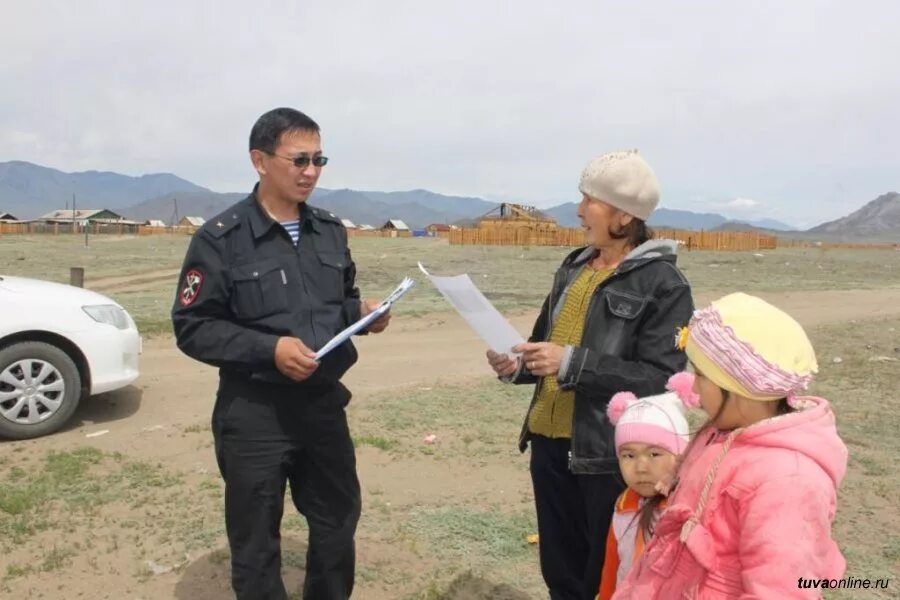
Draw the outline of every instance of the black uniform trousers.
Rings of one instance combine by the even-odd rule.
[[[624,484],[619,474],[572,474],[568,467],[568,455],[571,443],[569,439],[553,439],[533,434],[530,438],[531,452],[530,466],[537,514],[541,571],[552,600],[594,600],[598,592],[605,552],[607,534],[617,498],[624,489]]]
[[[354,536],[361,509],[360,489],[356,471],[355,453],[345,414],[346,390],[309,394],[296,387],[258,383],[222,376],[212,421],[218,465],[225,483],[225,505],[226,525],[232,559],[232,585],[238,600],[283,600],[288,597],[281,576],[280,528],[283,512],[286,483],[290,484],[294,505],[307,521],[309,529],[304,599],[325,600],[349,599],[353,588],[355,564]]]

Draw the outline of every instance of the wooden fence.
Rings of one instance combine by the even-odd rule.
[[[179,226],[173,227],[154,227],[130,223],[90,223],[87,227],[89,235],[149,235],[172,234],[190,235],[196,231],[196,227]],[[86,226],[65,222],[57,223],[33,222],[1,222],[0,227],[0,235],[9,234],[68,235],[77,234],[84,235]]]
[[[695,231],[659,228],[654,230],[654,238],[661,239],[670,239],[678,241],[688,250],[746,251],[753,250],[774,250],[778,244],[778,240],[775,236],[754,232],[716,231]]]
[[[348,229],[347,232],[350,238],[358,237],[381,238],[403,238],[412,237],[412,232],[407,230],[406,231],[390,230],[370,230]]]
[[[552,231],[541,232],[524,229],[491,229],[470,228],[450,231],[450,243],[457,245],[517,245],[540,246],[584,246],[584,231],[579,228],[562,228]],[[689,250],[764,250],[776,248],[777,240],[774,236],[753,232],[714,232],[665,229],[654,229],[654,238],[675,240]]]
[[[191,235],[199,228],[191,226],[155,227],[130,223],[90,223],[88,234],[136,235],[145,236],[156,235]],[[31,221],[33,222],[0,222],[0,234],[48,234],[52,235],[71,234],[84,234],[84,227],[79,224],[73,224],[68,222],[50,223]],[[413,236],[411,231],[383,230],[366,230],[350,229],[347,236],[352,237],[400,238]],[[440,233],[437,237],[446,237],[448,234]]]
[[[2,222],[0,226],[0,234],[42,234],[59,235],[84,234],[86,228],[89,234],[96,235],[108,234],[115,235],[131,235],[138,234],[142,226],[134,223],[91,223],[86,226],[65,222],[50,223],[42,222]]]
[[[900,243],[860,243],[838,242],[824,242],[809,240],[803,240],[779,238],[778,243],[778,247],[783,248],[817,248],[825,250],[832,249],[874,250],[888,250],[895,249],[900,250]]]
[[[199,228],[194,226],[155,227],[143,225],[141,225],[137,233],[142,236],[155,235],[170,235],[174,234],[179,235],[191,235],[196,232]]]
[[[533,246],[579,246],[584,244],[584,231],[580,229],[573,229],[561,228],[551,231],[537,231],[524,228],[512,229],[490,228],[463,228],[449,231],[450,245],[510,245]]]
[[[710,250],[733,251],[770,250],[777,248],[866,249],[884,250],[889,249],[900,249],[900,244],[826,243],[809,240],[796,240],[781,238],[756,232],[710,231],[697,231],[654,228],[654,238],[677,240],[686,250]],[[447,239],[454,245],[568,246],[573,247],[584,245],[584,231],[579,228],[561,228],[551,231],[536,231],[525,229],[506,229],[462,228],[427,236]],[[93,223],[88,226],[90,235],[192,235],[198,228],[185,226],[167,227],[153,227],[128,223]],[[60,235],[85,234],[84,227],[73,223],[13,222],[0,222],[0,234],[41,234]],[[412,236],[410,231],[373,230],[369,231],[352,229],[348,231],[348,237],[394,238]]]

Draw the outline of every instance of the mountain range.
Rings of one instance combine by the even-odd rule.
[[[824,223],[809,230],[810,233],[833,236],[850,241],[861,239],[867,239],[889,241],[900,241],[900,193],[892,192],[880,196],[858,210],[843,218]]]
[[[716,229],[732,221],[721,215],[713,213],[699,213],[685,210],[671,209],[660,207],[653,213],[648,221],[649,226],[664,227],[679,229],[708,230]],[[577,203],[565,203],[543,211],[554,218],[562,225],[569,227],[575,227],[580,224],[576,214]],[[739,222],[753,227],[783,231],[791,231],[795,229],[791,226],[771,219],[764,219],[755,221],[742,221]]]
[[[378,192],[343,189],[333,190],[317,188],[310,199],[310,203],[349,220],[358,225],[365,223],[379,228],[389,219],[400,219],[413,229],[422,229],[431,223],[452,223],[490,211],[496,204],[477,198],[447,196],[424,190],[416,190],[400,192]],[[171,212],[173,196],[178,198],[179,215],[191,214],[208,218],[220,212],[235,202],[245,197],[247,193],[233,194],[219,194],[208,192],[204,194],[171,193],[165,197],[145,202],[138,208],[123,210],[127,216],[138,219],[159,218],[149,216],[163,214],[167,208]]]
[[[170,224],[176,216],[212,217],[246,196],[246,192],[218,193],[171,174],[152,174],[134,177],[111,172],[92,171],[69,173],[21,161],[0,162],[0,213],[8,212],[22,219],[35,218],[56,209],[65,208],[74,198],[80,208],[107,208],[134,220],[159,219]],[[357,224],[367,224],[379,227],[389,219],[403,219],[412,229],[420,229],[431,223],[471,223],[482,215],[496,208],[499,204],[475,197],[445,195],[421,189],[397,192],[319,189],[315,190],[309,202]],[[891,192],[876,199],[846,217],[817,226],[806,232],[795,231],[787,224],[774,220],[732,221],[719,214],[660,208],[656,210],[649,221],[651,226],[684,229],[758,229],[793,237],[817,236],[827,239],[900,241],[900,194]],[[579,226],[576,203],[564,203],[541,211],[555,219],[563,226]]]
[[[107,208],[116,212],[145,200],[156,198],[172,192],[209,192],[209,190],[171,174],[152,174],[134,177],[111,172],[91,171],[69,173],[21,161],[0,162],[0,212],[8,212],[20,218],[33,218],[70,205],[74,200],[77,205],[84,208]]]

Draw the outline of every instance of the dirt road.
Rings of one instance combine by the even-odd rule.
[[[110,429],[110,433],[91,441],[101,449],[133,452],[143,458],[157,458],[188,466],[198,461],[194,446],[183,448],[176,443],[160,446],[152,435],[143,435],[148,428],[173,428],[208,423],[217,381],[216,371],[186,357],[175,347],[173,338],[166,336],[146,340],[141,363],[142,377],[131,388],[91,399],[76,415],[75,424],[59,434],[34,442],[44,447],[64,449],[83,442],[85,433],[100,429]],[[360,359],[346,377],[345,382],[355,395],[355,401],[363,403],[368,395],[395,387],[492,377],[485,363],[483,344],[454,312],[418,318],[396,318],[389,332],[383,335],[356,338]],[[763,297],[788,311],[805,326],[887,317],[900,314],[900,289],[874,291],[847,291],[768,294]],[[512,316],[510,321],[526,337],[537,313],[529,312]],[[712,298],[701,295],[696,301],[702,306]],[[209,467],[213,467],[210,457],[204,455]]]

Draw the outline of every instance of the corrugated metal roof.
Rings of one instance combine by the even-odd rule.
[[[397,230],[409,230],[409,228],[402,220],[396,219],[391,219],[382,227],[387,228],[391,227]]]
[[[78,209],[74,210],[70,209],[58,209],[40,217],[41,220],[63,220],[67,219],[72,220],[82,220],[89,219],[96,215],[104,212],[108,212],[117,216],[114,212],[107,209]]]

